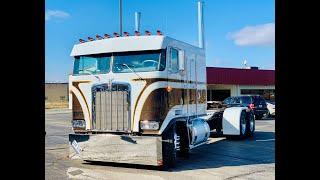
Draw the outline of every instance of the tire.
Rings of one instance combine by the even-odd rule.
[[[239,126],[240,126],[239,130],[240,128],[240,133],[239,138],[241,139],[245,138],[247,133],[246,134],[247,130],[246,131],[247,127],[247,123],[246,112],[244,111],[242,111],[240,117],[240,121]]]
[[[187,148],[183,148],[182,150],[181,148],[179,152],[178,150],[178,155],[181,157],[185,158],[189,158],[190,154],[189,153],[189,149]]]
[[[189,156],[189,139],[188,135],[189,133],[187,127],[186,122],[177,122],[176,125],[176,131],[180,138],[180,142],[177,144],[179,144],[179,148],[177,148],[177,155],[180,157],[188,158]]]
[[[240,115],[240,119],[239,126],[240,134],[238,135],[226,135],[225,137],[229,140],[239,140],[243,139],[247,137],[247,123],[246,112],[244,111],[242,111]]]
[[[219,136],[223,135],[222,128],[221,129],[220,127],[216,129],[216,132],[218,136]]]
[[[167,170],[176,166],[177,151],[175,145],[176,126],[175,122],[170,128],[166,130],[162,136],[162,161],[163,159],[162,165],[160,169],[165,170]]]
[[[247,115],[247,123],[246,132],[246,136],[249,137],[253,136],[255,129],[255,120],[253,112],[249,112]]]

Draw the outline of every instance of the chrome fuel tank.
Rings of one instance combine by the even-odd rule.
[[[192,121],[191,132],[192,137],[191,138],[191,143],[192,145],[196,145],[203,142],[207,141],[210,135],[210,128],[207,122],[204,120],[200,118],[198,118],[193,120]]]

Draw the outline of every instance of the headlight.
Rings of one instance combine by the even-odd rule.
[[[146,130],[158,130],[159,128],[159,123],[158,121],[154,121],[144,120],[145,121],[140,121],[140,128]]]
[[[86,125],[85,120],[73,120],[72,123],[72,127],[74,128],[78,128],[85,129]]]

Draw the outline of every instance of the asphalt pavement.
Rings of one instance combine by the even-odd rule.
[[[177,167],[168,171],[160,171],[151,166],[136,165],[112,163],[90,163],[79,160],[69,160],[68,155],[68,134],[72,132],[71,123],[71,111],[67,109],[59,110],[46,110],[46,117],[45,166],[45,171],[46,179],[105,179],[116,180],[120,179],[159,180],[169,179],[182,180],[193,180],[198,179],[202,180],[209,179],[211,180],[216,179],[275,179],[275,119],[256,120],[256,132],[253,137],[245,140],[227,140],[223,137],[216,137],[212,136],[207,144],[191,150],[189,158],[180,158],[177,163]]]

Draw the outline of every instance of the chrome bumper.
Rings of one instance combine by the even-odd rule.
[[[125,135],[103,134],[69,134],[69,158],[74,159],[78,159],[96,161],[112,162],[123,163],[138,164],[149,165],[156,165],[154,166],[162,165],[162,144],[161,137],[157,136],[135,136]],[[71,145],[74,140],[80,148],[79,154],[77,153],[75,148]]]

